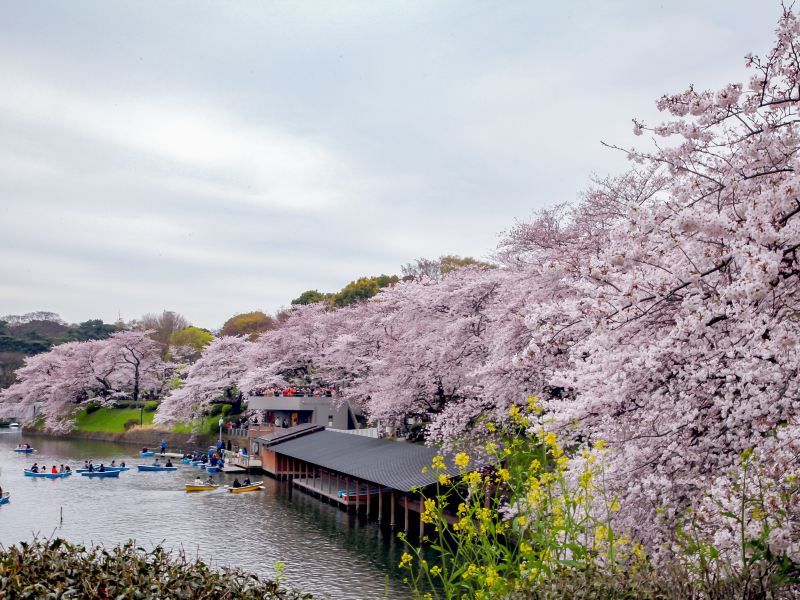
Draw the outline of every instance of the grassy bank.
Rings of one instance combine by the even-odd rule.
[[[121,409],[109,408],[100,408],[90,412],[86,409],[81,410],[75,415],[76,421],[75,429],[79,431],[93,432],[122,433],[126,431],[126,423],[134,421],[139,425],[141,416],[143,426],[152,426],[154,412],[148,411],[140,412],[139,408],[125,408]]]
[[[220,415],[206,415],[196,422],[188,423],[179,423],[169,427],[157,426],[153,424],[153,420],[157,403],[148,401],[143,412],[138,408],[118,408],[102,407],[84,408],[75,414],[75,432],[88,432],[97,433],[120,434],[137,427],[172,433],[208,435],[214,435],[218,433]]]
[[[181,599],[231,599],[310,600],[313,596],[286,589],[281,582],[281,566],[276,564],[276,580],[265,580],[237,569],[213,569],[202,561],[188,558],[181,553],[171,553],[160,547],[148,552],[138,547],[132,542],[112,548],[95,547],[91,548],[75,545],[60,539],[50,541],[36,540],[32,543],[0,549],[0,598],[58,598],[67,599],[100,598]]]

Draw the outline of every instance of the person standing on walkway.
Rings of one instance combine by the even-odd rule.
[[[161,444],[161,453],[162,455],[165,454],[167,445],[165,439],[162,439]]]

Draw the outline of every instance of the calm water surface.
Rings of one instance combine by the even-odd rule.
[[[65,463],[82,468],[84,459],[93,458],[95,463],[125,460],[129,466],[148,463],[133,446],[100,442],[24,437],[19,433],[0,429],[0,485],[12,494],[10,504],[0,506],[0,544],[11,545],[34,537],[56,535],[75,542],[114,545],[133,538],[146,547],[161,543],[170,548],[180,547],[217,565],[237,566],[265,577],[273,575],[275,561],[284,561],[287,581],[296,588],[335,599],[399,599],[409,597],[395,568],[404,548],[386,531],[293,489],[286,484],[264,477],[265,491],[233,495],[222,491],[187,494],[182,487],[193,480],[199,469],[181,464],[177,472],[123,472],[118,479],[89,479],[76,474],[68,478],[54,480],[24,477],[22,470],[35,462],[49,466]],[[21,441],[27,441],[38,450],[32,454],[14,453],[13,448]],[[216,474],[217,483],[232,482],[232,475]]]

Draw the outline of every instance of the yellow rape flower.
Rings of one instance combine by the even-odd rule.
[[[470,456],[465,453],[462,452],[455,455],[455,461],[456,465],[460,468],[464,468],[468,467],[470,460]]]
[[[412,555],[407,552],[404,552],[401,557],[401,562],[400,560],[399,567],[401,568],[405,568],[409,567],[413,559]]]

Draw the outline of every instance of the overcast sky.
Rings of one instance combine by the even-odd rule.
[[[0,315],[50,309],[69,321],[130,319],[166,308],[179,311],[195,324],[216,329],[231,315],[255,309],[274,311],[308,288],[335,291],[357,276],[398,272],[403,262],[448,253],[485,257],[493,251],[501,232],[541,207],[576,198],[593,174],[617,173],[627,167],[623,157],[600,146],[601,139],[625,146],[634,143],[630,118],[657,120],[654,99],[692,83],[704,88],[747,79],[742,56],[769,50],[780,6],[771,0],[554,1],[296,2],[4,1],[0,3]]]

